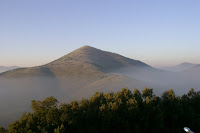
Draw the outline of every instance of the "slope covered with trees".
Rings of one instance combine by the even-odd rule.
[[[125,88],[120,91],[116,93],[108,93],[104,94],[97,91],[90,99],[83,99],[80,101],[73,101],[67,104],[61,104],[53,97],[49,97],[42,101],[32,101],[31,108],[32,106],[33,113],[24,113],[19,120],[16,121],[9,125],[8,131],[12,133],[53,133],[51,132],[60,133],[76,132],[80,133],[84,132],[91,133],[111,132],[142,133],[152,132],[157,133],[179,133],[184,132],[183,127],[187,126],[196,132],[200,132],[200,114],[199,116],[200,108],[200,92],[194,92],[194,89],[192,89],[186,94],[178,98],[171,89],[163,93],[162,97],[158,97],[153,93],[153,89],[145,88],[141,93],[135,88],[132,93],[129,89]],[[1,129],[2,132],[7,132],[2,127]]]

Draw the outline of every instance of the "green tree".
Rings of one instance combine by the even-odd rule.
[[[57,107],[57,103],[58,103],[57,99],[56,99],[53,97],[49,97],[47,98],[43,101],[37,101],[33,100],[32,103],[32,105],[31,106],[33,111],[38,112],[45,111],[50,109],[54,107]]]
[[[4,128],[0,126],[0,133],[7,133],[8,131]]]
[[[196,92],[192,89],[186,94],[181,97],[176,96],[173,90],[170,89],[162,94],[162,97],[159,97],[153,94],[153,89],[145,88],[142,92],[142,94],[136,89],[133,90],[133,94],[128,88],[125,88],[120,91],[115,93],[108,93],[104,94],[97,91],[90,99],[83,99],[79,101],[74,100],[68,103],[60,104],[58,107],[58,102],[55,98],[51,97],[47,98],[42,101],[32,101],[32,105],[33,113],[24,113],[21,118],[9,125],[8,129],[10,133],[64,133],[64,132],[68,133],[72,132],[76,133],[87,132],[91,133],[96,132],[100,133],[104,132],[106,133],[111,132],[122,133],[120,132],[131,133],[131,132],[138,133],[144,133],[148,132],[161,133],[169,133],[183,132],[183,127],[187,125],[196,132],[200,132],[200,122],[200,114],[199,116],[200,108],[200,91]],[[0,128],[3,133],[5,130],[4,128]]]
[[[142,96],[145,100],[146,98],[147,97],[152,98],[153,96],[153,89],[151,88],[146,88],[146,85],[145,87],[142,91]]]
[[[65,133],[65,128],[63,124],[60,125],[62,126],[60,126],[56,129],[54,129],[54,133]]]
[[[142,103],[143,99],[142,101],[142,96],[140,92],[140,91],[135,88],[133,91],[133,96],[138,103]]]
[[[172,89],[168,89],[170,90],[164,92],[162,96],[163,100],[166,101],[174,101],[175,99],[175,94],[173,90]]]

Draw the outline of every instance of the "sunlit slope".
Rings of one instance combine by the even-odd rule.
[[[152,67],[140,61],[127,58],[117,54],[104,51],[88,46],[84,46],[80,48],[56,60],[45,65],[36,67],[28,68],[22,68],[7,72],[0,74],[1,79],[2,78],[15,78],[24,77],[31,76],[29,77],[40,76],[47,76],[60,78],[73,79],[73,78],[77,79],[77,78],[81,79],[85,78],[100,79],[106,75],[104,74],[119,72],[124,69],[129,68],[133,70],[139,68],[145,68],[153,69]]]
[[[117,71],[122,68],[129,67],[151,67],[146,64],[139,61],[127,58],[117,54],[104,51],[88,46],[84,46],[62,57],[61,58],[46,65],[44,65],[52,70],[56,76],[65,76],[69,75],[74,76],[79,75],[77,76],[83,75],[98,76],[102,76],[102,74],[109,73]]]

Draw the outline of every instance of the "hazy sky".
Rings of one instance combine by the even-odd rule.
[[[89,45],[104,50],[118,53],[127,57],[140,60],[153,66],[158,66],[173,65],[185,62],[200,63],[200,0],[123,0],[0,0],[0,65],[4,65],[33,66],[47,63],[64,55],[84,45]]]

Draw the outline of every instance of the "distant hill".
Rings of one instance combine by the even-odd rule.
[[[198,72],[196,71],[200,72],[200,64],[198,65],[196,65],[189,69],[189,71],[195,71]]]
[[[16,66],[0,66],[0,73],[7,71],[9,71],[20,67]]]
[[[184,71],[184,72],[182,73],[189,74],[192,76],[199,76],[200,79],[200,64],[198,65],[196,65]]]
[[[185,62],[186,63],[182,63],[178,65],[174,66],[162,67],[161,69],[168,71],[179,72],[189,69],[195,66],[196,65],[198,64],[194,64]]]

